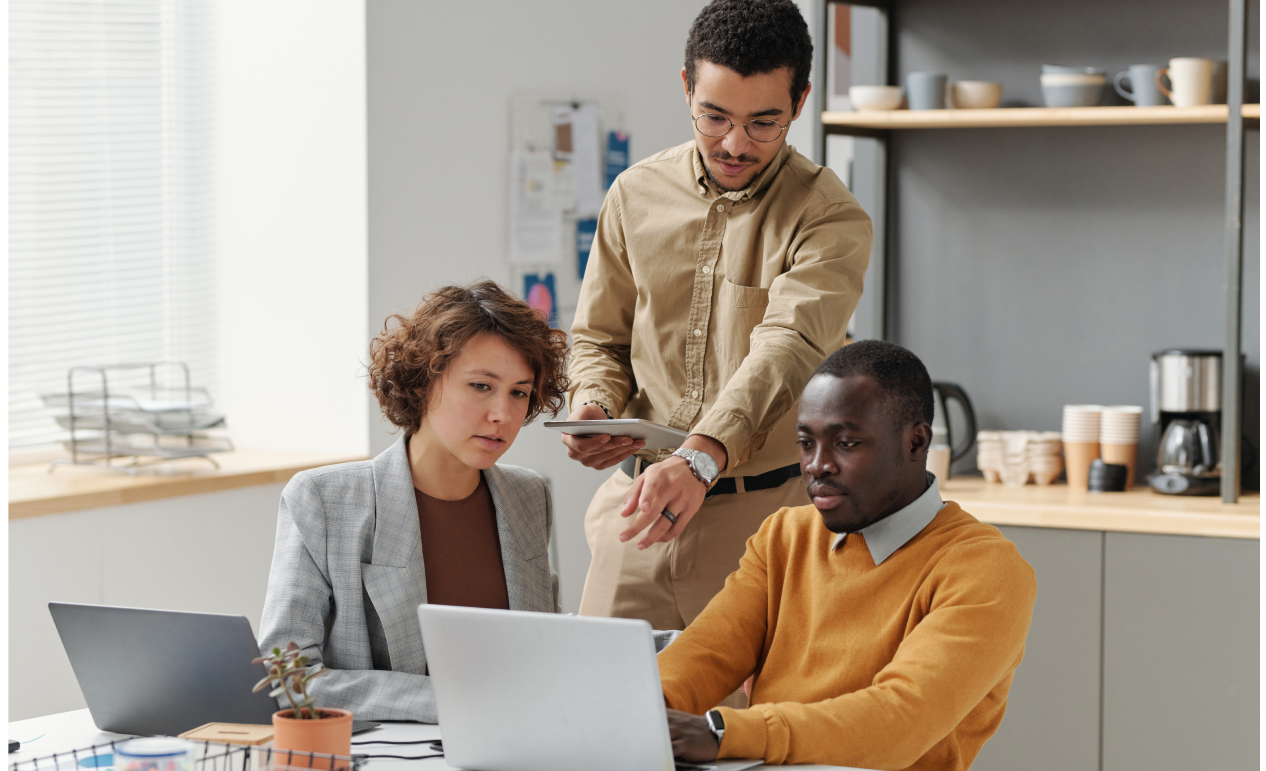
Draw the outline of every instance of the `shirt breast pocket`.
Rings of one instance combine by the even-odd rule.
[[[722,370],[722,381],[727,380],[737,369],[750,350],[750,338],[753,330],[763,319],[769,300],[768,288],[743,286],[722,278],[715,308],[715,330],[716,350]]]

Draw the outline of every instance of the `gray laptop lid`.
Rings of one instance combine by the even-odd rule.
[[[674,767],[651,627],[644,621],[595,618],[422,604],[417,610],[431,679],[435,689],[446,762],[452,767],[497,771],[671,771]]]
[[[265,692],[251,693],[253,686],[267,674],[262,664],[251,663],[260,653],[247,618],[239,616],[50,602],[49,608],[96,727],[106,732],[148,735],[175,735],[210,722],[269,724],[278,706]]]

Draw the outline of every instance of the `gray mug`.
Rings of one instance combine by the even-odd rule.
[[[1160,68],[1154,65],[1142,64],[1136,64],[1129,67],[1128,71],[1118,73],[1114,79],[1114,88],[1124,98],[1132,102],[1138,107],[1164,106],[1170,102],[1162,93],[1157,82],[1157,73]],[[1131,89],[1126,90],[1123,84],[1127,81]]]
[[[919,72],[908,73],[906,80],[906,90],[909,110],[946,109],[946,93],[947,75],[943,73]]]

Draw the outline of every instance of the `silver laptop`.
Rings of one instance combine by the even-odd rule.
[[[671,771],[675,768],[651,629],[647,622],[421,604],[418,613],[431,679],[436,692],[445,760],[452,767],[497,771]],[[737,771],[761,764],[760,759],[676,765],[680,767]]]
[[[49,609],[94,722],[99,730],[127,734],[174,736],[210,722],[270,725],[279,704],[264,691],[252,693],[253,686],[267,674],[263,664],[251,662],[261,654],[247,619],[241,616],[52,602]],[[378,727],[380,722],[353,721],[353,734]]]
[[[262,664],[251,663],[260,653],[246,617],[53,602],[48,606],[95,724],[100,730],[128,734],[173,736],[211,722],[269,724],[278,704],[264,692],[251,693],[253,686],[267,674]]]

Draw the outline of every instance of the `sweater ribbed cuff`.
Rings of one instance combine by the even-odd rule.
[[[722,706],[717,708],[720,712],[725,726],[725,733],[719,748],[718,758],[742,758],[755,759],[764,757],[766,745],[766,725],[764,715],[758,711],[747,709],[740,710]]]

